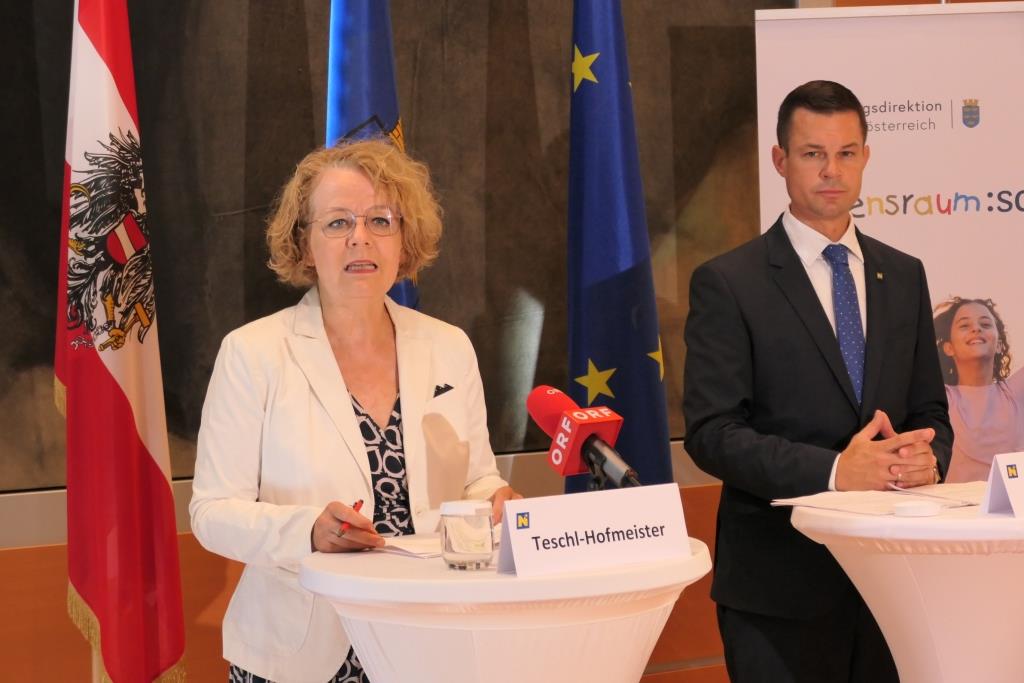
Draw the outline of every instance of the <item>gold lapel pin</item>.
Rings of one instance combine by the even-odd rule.
[[[876,279],[880,281],[884,280],[884,273],[879,271],[880,272],[876,272]]]

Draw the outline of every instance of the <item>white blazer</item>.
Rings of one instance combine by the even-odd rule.
[[[311,552],[311,528],[327,502],[365,500],[364,514],[372,519],[373,492],[367,454],[345,384],[326,337],[317,288],[311,289],[297,305],[241,327],[225,336],[218,354],[203,409],[190,511],[193,532],[205,549],[247,564],[229,606],[223,623],[223,654],[227,660],[253,673],[281,683],[323,683],[337,673],[351,645],[331,604],[297,584],[298,563]],[[499,476],[489,441],[482,384],[472,344],[461,329],[385,300],[395,329],[407,480],[413,522],[417,531],[434,531],[440,501],[461,498],[487,498],[507,483]]]

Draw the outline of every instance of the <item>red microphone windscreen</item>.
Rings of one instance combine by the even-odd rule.
[[[527,410],[533,420],[553,440],[548,453],[548,465],[562,476],[586,473],[589,469],[581,451],[592,434],[608,444],[614,444],[622,424],[622,418],[605,406],[582,408],[563,392],[550,386],[542,385],[532,390],[527,399]]]
[[[549,436],[553,437],[558,427],[559,421],[565,411],[578,409],[580,407],[567,394],[555,388],[545,385],[540,385],[531,391],[527,399],[527,411],[536,424]]]

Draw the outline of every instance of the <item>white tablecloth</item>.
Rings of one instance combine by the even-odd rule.
[[[524,578],[497,573],[493,568],[479,571],[450,571],[440,558],[426,560],[372,552],[355,554],[315,554],[304,561],[299,580],[307,589],[325,596],[335,605],[370,679],[377,683],[536,683],[580,680],[590,683],[626,683],[639,680],[659,635],[682,589],[707,573],[711,566],[707,545],[690,538],[692,556],[678,561],[642,563],[604,571]]]
[[[856,585],[875,616],[893,653],[903,683],[1024,683],[1024,589],[1024,520],[1001,516],[981,515],[978,507],[947,509],[936,516],[919,518],[867,515],[797,507],[792,516],[792,524],[807,536],[827,546]]]

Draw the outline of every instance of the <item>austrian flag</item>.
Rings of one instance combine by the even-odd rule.
[[[67,430],[68,606],[71,618],[93,646],[95,670],[112,682],[183,680],[184,635],[179,564],[158,342],[153,275],[126,0],[78,0],[75,5],[64,181],[55,360],[56,405],[65,413]]]

